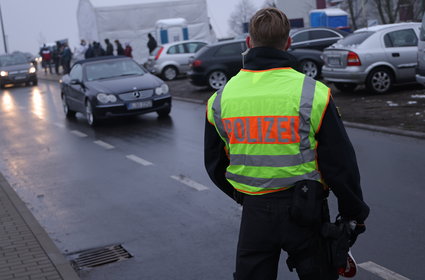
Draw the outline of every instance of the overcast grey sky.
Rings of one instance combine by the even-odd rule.
[[[7,47],[9,52],[17,50],[34,53],[37,53],[40,45],[45,42],[53,42],[57,40],[68,38],[72,48],[79,43],[76,15],[79,0],[0,0],[1,7],[6,36]],[[218,38],[228,36],[228,19],[230,14],[240,0],[207,0],[208,12],[210,19]],[[110,6],[110,3],[120,3],[123,1],[111,0],[94,0],[96,4],[103,3]],[[252,3],[258,7],[264,3],[264,0],[251,0]],[[0,38],[0,53],[4,53],[4,47],[2,35]],[[135,2],[138,0],[131,0]]]

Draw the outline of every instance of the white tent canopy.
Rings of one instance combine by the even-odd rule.
[[[210,29],[206,0],[123,0],[119,1],[105,0],[80,0],[77,12],[77,19],[80,38],[90,41],[100,41],[104,46],[104,39],[109,38],[111,42],[117,39],[123,44],[128,41],[133,49],[133,56],[137,61],[142,62],[146,60],[148,56],[147,41],[147,34],[150,33],[155,36],[155,23],[159,20],[174,18],[183,18],[187,21],[187,25],[189,34],[189,39],[205,40],[210,42],[215,40],[215,37]]]

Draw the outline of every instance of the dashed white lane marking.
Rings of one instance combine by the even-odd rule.
[[[139,157],[132,154],[131,155],[127,155],[126,158],[140,164],[145,166],[152,165],[154,164],[150,162]]]
[[[87,137],[88,135],[84,133],[77,130],[73,130],[70,132],[77,136],[82,137]]]
[[[92,142],[104,148],[109,150],[110,149],[114,149],[114,146],[110,144],[100,140],[97,140]]]
[[[183,175],[176,176],[172,175],[171,178],[180,182],[186,185],[199,191],[207,190],[209,188],[201,184],[190,179]]]
[[[373,262],[369,261],[359,264],[358,265],[358,266],[365,270],[366,270],[386,280],[409,280],[409,278],[407,278],[392,271]]]
[[[61,128],[65,128],[65,125],[64,124],[55,122],[55,123],[52,124],[55,125],[57,127]]]

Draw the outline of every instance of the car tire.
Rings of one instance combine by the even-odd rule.
[[[303,73],[308,76],[314,79],[315,79],[319,76],[320,72],[320,68],[318,64],[315,62],[311,60],[304,60],[300,62],[300,66]]]
[[[366,87],[371,91],[375,93],[381,94],[386,93],[392,88],[394,77],[393,79],[393,74],[390,69],[384,68],[376,68],[371,71],[367,77],[366,82]]]
[[[350,92],[354,91],[357,86],[357,84],[351,83],[334,83],[334,86],[341,92]]]
[[[32,85],[35,86],[39,85],[38,84],[38,79],[36,79],[32,81]]]
[[[161,109],[156,111],[158,115],[158,117],[162,118],[167,117],[168,117],[171,111],[171,106],[169,106],[169,107]]]
[[[61,96],[63,110],[66,117],[66,118],[70,119],[75,117],[76,112],[72,110],[70,110],[64,95],[63,93]]]
[[[3,89],[5,88],[5,84],[2,82],[0,82],[0,88]]]
[[[227,76],[223,71],[217,70],[216,71],[212,71],[208,76],[208,83],[209,87],[215,90],[218,90],[224,87],[228,80]]]
[[[85,106],[86,110],[85,115],[86,113],[86,119],[88,124],[93,127],[97,125],[98,121],[93,111],[93,107],[90,101],[88,100],[86,100]]]
[[[173,80],[177,77],[178,73],[178,71],[176,67],[172,66],[167,66],[163,69],[162,74],[163,79],[168,81]]]

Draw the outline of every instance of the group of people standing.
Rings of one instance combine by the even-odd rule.
[[[115,47],[108,38],[104,39],[105,45],[104,49],[100,42],[94,41],[88,44],[84,39],[81,39],[79,46],[76,47],[72,53],[67,43],[57,42],[55,47],[49,47],[44,44],[39,53],[42,58],[42,65],[47,75],[48,70],[52,75],[52,65],[54,65],[55,73],[59,75],[59,66],[62,65],[63,70],[63,74],[68,74],[71,66],[71,62],[74,62],[85,59],[101,56],[121,55],[123,56],[132,57],[132,48],[129,42],[125,42],[124,47],[118,39],[114,40]],[[149,32],[147,45],[150,54],[157,47],[157,43],[154,37]]]
[[[79,47],[78,49],[82,49],[79,52],[80,59],[84,59],[101,56],[120,55],[132,57],[132,48],[128,42],[125,43],[124,49],[121,43],[117,38],[114,42],[115,44],[115,53],[114,50],[114,46],[107,37],[104,41],[106,46],[107,47],[103,48],[100,42],[95,41],[87,46],[83,48]],[[81,45],[86,46],[85,40],[81,40]],[[84,45],[83,45],[83,41],[84,41]]]
[[[42,66],[46,74],[49,69],[50,74],[52,74],[52,64],[54,67],[55,73],[59,75],[59,67],[62,66],[64,75],[65,74],[69,73],[70,69],[71,61],[73,55],[67,43],[56,42],[56,46],[52,47],[49,47],[44,44],[39,53],[42,58]]]

